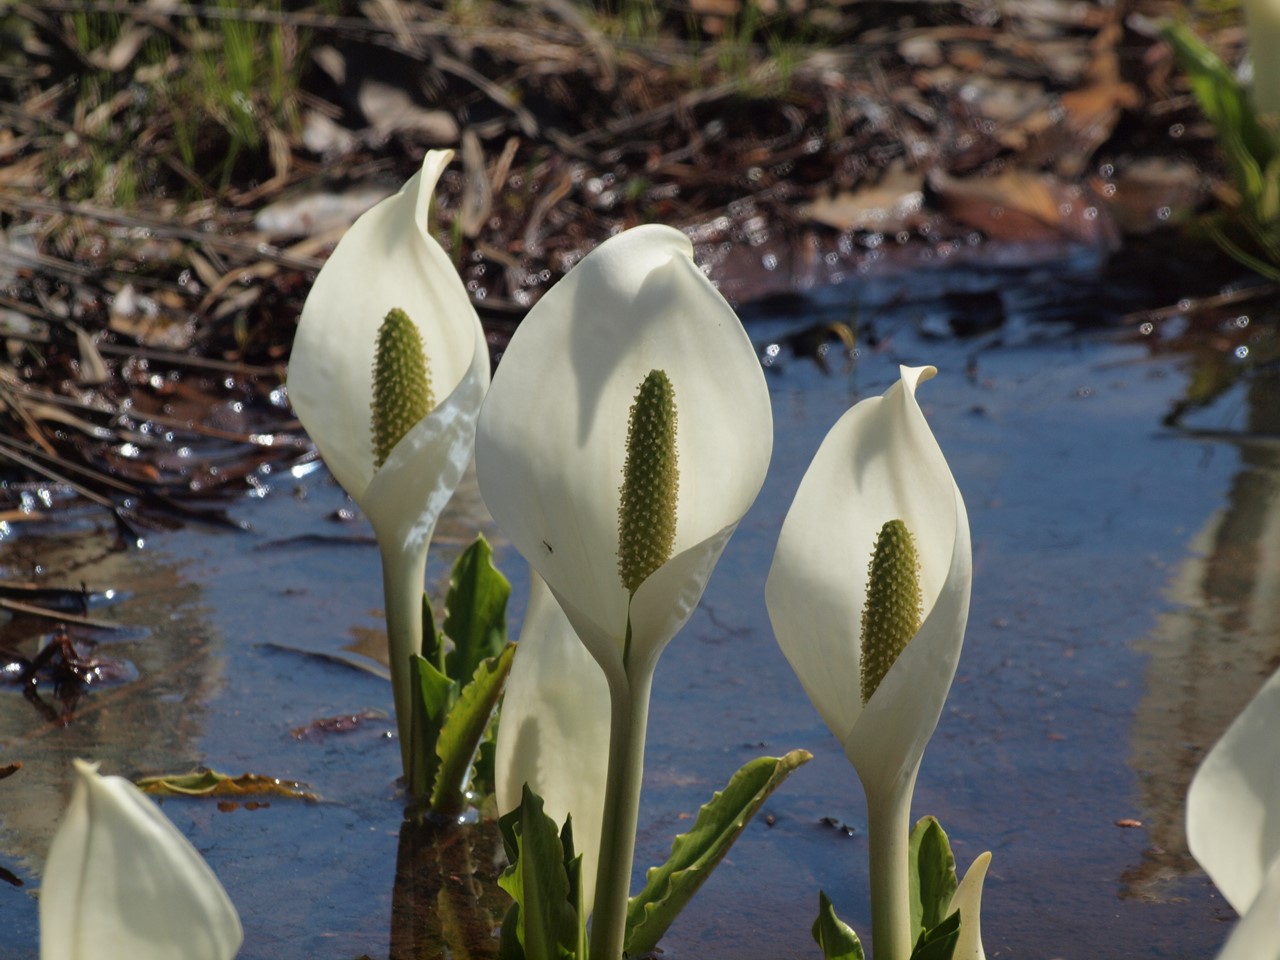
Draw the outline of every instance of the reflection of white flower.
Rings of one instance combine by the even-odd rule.
[[[689,239],[669,227],[642,226],[613,237],[592,252],[536,304],[514,335],[481,412],[476,439],[477,474],[484,500],[498,524],[549,587],[578,636],[604,672],[612,707],[609,781],[592,936],[592,955],[619,955],[634,840],[650,685],[659,653],[692,614],[724,546],[762,484],[772,448],[772,419],[767,388],[756,354],[737,317],[694,263]],[[679,485],[674,497],[675,527],[670,552],[631,593],[619,575],[619,510],[630,413],[639,386],[654,371],[664,372],[674,395]],[[617,936],[617,945],[601,946],[601,939]]]
[[[923,753],[935,729],[958,662],[968,613],[972,568],[969,528],[963,499],[915,398],[916,386],[936,373],[933,367],[903,368],[900,381],[882,396],[862,400],[839,420],[825,439],[801,483],[782,530],[766,587],[766,600],[778,642],[821,716],[838,738],[857,771],[867,797],[872,878],[873,937],[880,960],[905,960],[913,947],[908,914],[907,855],[911,796]],[[921,599],[920,626],[866,701],[858,694],[863,668],[862,619],[868,591],[868,565],[883,525],[902,520],[916,547]]]
[[[1280,957],[1280,738],[1276,731],[1280,720],[1280,671],[1276,671],[1253,698],[1206,757],[1193,778],[1187,797],[1187,836],[1189,850],[1242,918],[1221,957],[1267,960]]]
[[[95,765],[76,760],[77,775],[70,804],[51,845],[40,893],[41,960],[87,960],[94,957],[119,957],[134,960],[228,960],[235,955],[243,939],[238,915],[215,875],[193,847],[153,803],[126,779],[99,776]]]
[[[288,385],[291,403],[335,478],[361,507],[373,526],[382,555],[393,685],[403,755],[409,747],[405,733],[410,713],[408,658],[421,650],[423,584],[427,550],[438,517],[457,486],[471,458],[475,419],[489,379],[489,359],[483,330],[460,279],[448,257],[426,229],[433,189],[453,153],[431,150],[422,167],[399,192],[363,214],[345,234],[317,278],[305,304],[290,359]],[[371,419],[374,359],[380,325],[390,310],[400,308],[418,328],[425,349],[435,407],[403,436],[380,467],[376,467]]]

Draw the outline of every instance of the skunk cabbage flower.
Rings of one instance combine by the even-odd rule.
[[[840,741],[860,777],[867,799],[871,864],[873,936],[878,960],[906,960],[911,951],[907,867],[910,801],[923,752],[934,731],[957,666],[968,612],[973,567],[968,522],[962,497],[914,396],[917,385],[937,373],[933,367],[901,368],[901,380],[880,397],[865,399],[846,413],[829,432],[804,477],[783,526],[766,586],[766,602],[779,644],[817,710]]]
[[[483,498],[501,529],[545,581],[573,628],[604,673],[610,696],[610,757],[591,947],[592,957],[621,957],[651,679],[660,653],[693,612],[725,544],[762,485],[772,447],[772,421],[768,392],[756,354],[736,315],[694,263],[687,237],[666,226],[642,226],[612,237],[591,253],[534,306],[513,337],[481,412],[476,439],[477,474]]]
[[[496,802],[502,814],[519,807],[526,784],[544,800],[544,812],[560,827],[571,814],[575,849],[582,855],[581,884],[586,912],[592,911],[605,788],[602,758],[608,756],[610,701],[604,674],[577,637],[553,596],[537,574],[532,572],[529,600],[512,669],[507,681],[496,745]]]
[[[237,913],[215,875],[193,847],[153,803],[126,779],[98,775],[96,765],[77,760],[72,799],[51,845],[40,893],[41,960],[87,960],[106,957],[127,957],[131,960],[231,960],[244,939]]]
[[[453,264],[426,229],[434,187],[453,153],[431,150],[422,167],[400,190],[361,216],[346,233],[319,274],[305,303],[290,359],[288,386],[291,403],[332,473],[370,519],[382,554],[392,677],[402,753],[408,767],[409,655],[421,651],[423,586],[427,549],[437,520],[470,462],[476,417],[489,379],[488,349],[479,320]]]
[[[1280,921],[1280,867],[1280,738],[1275,734],[1280,718],[1280,671],[1276,672],[1261,688],[1206,757],[1193,778],[1187,797],[1187,833],[1189,850],[1243,919],[1228,944],[1233,945],[1238,937],[1248,940],[1247,928],[1265,929],[1268,952],[1238,954],[1257,958],[1278,956]],[[1256,909],[1271,916],[1268,921],[1251,920]]]

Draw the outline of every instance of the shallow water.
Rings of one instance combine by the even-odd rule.
[[[740,765],[756,755],[806,747],[816,756],[775,794],[664,941],[665,955],[692,960],[771,960],[818,955],[808,932],[822,887],[846,921],[868,932],[865,813],[854,771],[809,704],[772,639],[761,593],[778,529],[804,469],[827,429],[850,404],[889,387],[900,363],[937,365],[919,397],[968,503],[975,555],[974,604],[957,678],[921,773],[913,812],[939,815],[963,864],[987,848],[995,854],[984,897],[983,938],[990,958],[1143,958],[1212,956],[1233,914],[1185,853],[1182,800],[1197,761],[1280,658],[1280,406],[1276,371],[1264,369],[1196,414],[1197,436],[1161,426],[1195,375],[1193,355],[1171,345],[1183,327],[1082,332],[1051,319],[1103,310],[1059,269],[880,278],[826,296],[800,316],[749,316],[748,331],[763,347],[813,320],[846,318],[852,293],[876,327],[848,372],[833,353],[829,375],[781,350],[770,370],[777,435],[766,486],[729,547],[695,616],[662,657],[651,718],[636,873],[665,856],[672,838]],[[333,518],[348,502],[321,469],[304,476],[272,477],[268,493],[232,508],[253,530],[242,534],[193,527],[151,536],[144,550],[112,551],[113,529],[92,514],[0,542],[3,576],[124,592],[90,612],[129,629],[94,633],[99,654],[132,662],[139,678],[88,693],[69,727],[49,722],[16,692],[0,691],[0,764],[22,760],[23,770],[0,783],[0,860],[24,885],[0,884],[0,959],[35,957],[37,880],[75,755],[100,759],[104,772],[140,775],[206,766],[304,781],[321,803],[273,798],[259,808],[222,809],[212,800],[164,800],[164,810],[209,859],[240,910],[246,930],[245,960],[388,956],[400,818],[389,685],[375,673],[306,654],[308,650],[374,665],[381,629],[378,554],[365,524]],[[473,487],[441,527],[428,576],[437,584],[478,522],[497,542],[500,562],[516,584],[512,623],[518,623],[526,577],[518,557],[488,528]],[[996,297],[1006,317],[998,332],[964,339],[949,335],[943,294],[960,289]],[[296,738],[289,732],[324,717],[368,712],[352,731]],[[492,871],[483,847],[471,865]]]

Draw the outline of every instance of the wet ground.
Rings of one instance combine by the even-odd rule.
[[[701,608],[663,656],[654,689],[637,870],[664,857],[671,839],[736,768],[755,755],[805,747],[816,756],[777,792],[663,943],[667,956],[697,960],[774,960],[818,955],[808,933],[822,887],[848,922],[868,930],[865,813],[856,777],[791,674],[771,635],[761,593],[778,529],[804,468],[828,428],[849,404],[888,388],[900,363],[934,363],[941,375],[921,388],[921,401],[967,500],[974,538],[975,582],[970,626],[955,685],[921,772],[914,811],[939,815],[962,861],[993,850],[982,921],[986,951],[993,959],[1209,957],[1225,937],[1232,912],[1184,851],[1181,804],[1197,761],[1280,658],[1280,402],[1275,361],[1257,363],[1269,328],[1245,306],[1200,326],[1180,316],[1116,325],[1092,285],[1096,265],[1088,254],[1031,270],[998,267],[879,276],[824,293],[798,313],[749,312],[747,326],[769,363],[776,432],[772,472],[714,575]],[[23,769],[0,783],[0,864],[13,878],[0,886],[0,959],[36,957],[36,898],[41,860],[68,792],[71,757],[95,757],[112,774],[172,773],[201,763],[235,775],[247,771],[303,782],[320,802],[266,795],[253,802],[169,798],[163,808],[215,867],[245,920],[245,960],[340,960],[387,956],[392,933],[400,823],[390,689],[377,673],[381,631],[378,555],[369,531],[322,469],[264,476],[263,495],[237,501],[230,510],[251,532],[193,526],[149,536],[145,549],[115,550],[115,524],[93,509],[40,530],[29,523],[0,543],[4,577],[103,592],[86,614],[121,629],[71,625],[71,636],[95,655],[132,666],[81,697],[65,727],[15,690],[0,691],[0,765],[21,760]],[[824,374],[812,360],[790,357],[786,334],[813,323],[850,320],[853,303],[872,322],[849,369],[832,342]],[[441,528],[428,575],[437,582],[478,523],[487,530],[473,487]],[[19,615],[7,628],[29,656],[53,624]],[[520,559],[498,539],[499,558],[516,584],[516,624],[526,579]],[[417,910],[441,918],[459,902],[432,892]],[[985,320],[955,334],[956,303]],[[494,869],[482,843],[470,862],[482,874]],[[48,685],[40,690],[48,709],[63,709]]]

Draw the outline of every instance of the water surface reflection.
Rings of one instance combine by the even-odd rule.
[[[730,544],[699,609],[658,665],[648,747],[636,873],[666,857],[672,838],[738,767],[756,755],[806,747],[816,755],[771,800],[663,943],[667,956],[692,960],[768,960],[816,955],[809,930],[821,886],[847,920],[867,930],[865,815],[852,769],[796,683],[771,635],[761,593],[778,530],[803,471],[827,429],[850,404],[893,383],[899,362],[938,365],[920,398],[969,505],[975,548],[974,602],[966,648],[936,739],[925,757],[914,810],[940,815],[963,861],[993,849],[983,921],[988,957],[1093,959],[1210,956],[1223,939],[1228,910],[1181,850],[1181,803],[1194,763],[1276,661],[1280,587],[1280,453],[1268,442],[1171,438],[1161,422],[1192,381],[1181,356],[1108,336],[1037,327],[1014,309],[1031,296],[995,288],[1007,313],[1002,343],[936,336],[941,309],[914,278],[866,291],[881,305],[878,335],[848,374],[792,360],[771,368],[776,454],[762,493]],[[438,838],[402,838],[388,684],[365,667],[377,661],[383,626],[377,548],[341,492],[320,474],[273,481],[269,495],[234,506],[255,532],[239,534],[188,529],[156,536],[143,552],[105,553],[106,532],[0,543],[0,562],[25,579],[36,562],[65,571],[63,585],[125,588],[128,598],[93,613],[146,629],[103,642],[138,667],[137,683],[91,692],[71,727],[51,727],[17,694],[0,696],[0,763],[19,758],[29,766],[0,784],[0,861],[29,881],[26,889],[0,886],[4,959],[35,956],[35,883],[73,754],[100,757],[111,772],[164,773],[202,762],[234,774],[249,771],[304,781],[323,801],[221,810],[211,801],[166,801],[165,810],[212,862],[245,918],[245,960],[346,960],[421,943],[423,914],[405,910],[396,861],[441,917],[466,883],[414,863]],[[440,529],[428,576],[437,586],[484,514],[471,489]],[[1276,435],[1277,383],[1257,375],[1249,386],[1252,436]],[[499,559],[514,582],[513,622],[519,623],[526,580],[522,562],[498,542]],[[762,345],[816,318],[757,319],[748,329]],[[345,731],[295,738],[290,731],[339,714],[367,718]],[[446,847],[480,872],[493,872],[491,854]]]

